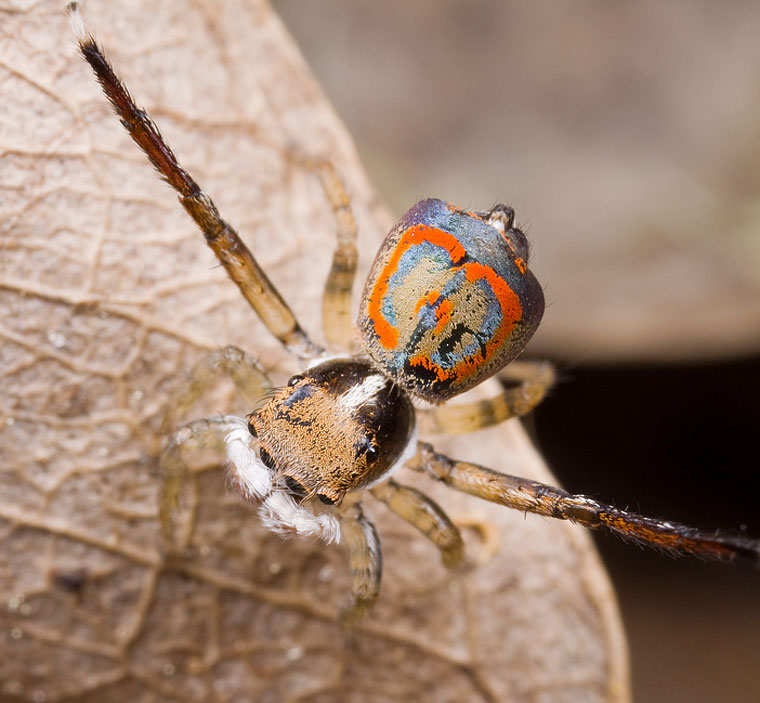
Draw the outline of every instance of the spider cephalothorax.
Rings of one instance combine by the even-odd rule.
[[[419,491],[390,479],[398,467],[416,470],[450,487],[512,508],[603,529],[639,543],[674,552],[729,559],[738,555],[757,560],[760,548],[757,541],[718,535],[620,510],[586,497],[442,455],[416,437],[412,396],[431,403],[425,411],[437,429],[462,433],[531,411],[555,380],[547,363],[514,362],[540,322],[544,306],[542,290],[528,268],[528,246],[510,208],[501,204],[485,212],[468,212],[439,200],[423,200],[410,209],[391,231],[378,252],[364,291],[357,324],[364,354],[330,359],[310,338],[233,228],[223,220],[210,198],[181,166],[145,112],[137,108],[83,24],[75,4],[68,6],[81,51],[129,133],[178,195],[223,266],[271,333],[308,367],[246,418],[222,415],[188,423],[170,432],[160,461],[164,476],[161,520],[168,537],[183,466],[181,450],[195,446],[225,444],[232,482],[243,497],[258,506],[265,525],[277,532],[316,536],[347,543],[353,577],[353,604],[346,612],[347,620],[357,620],[379,596],[381,561],[379,539],[359,502],[367,492],[435,542],[447,567],[461,564],[463,550],[460,532],[437,504]],[[349,346],[353,337],[350,310],[357,255],[355,226],[345,191],[333,168],[325,162],[308,165],[319,174],[338,223],[337,242],[323,300],[323,329],[329,344]],[[272,387],[259,363],[237,348],[225,347],[200,362],[192,372],[193,384],[168,407],[165,424],[168,433],[197,398],[200,389],[216,370],[228,373],[244,397],[255,403]],[[503,391],[490,399],[449,407],[441,403],[498,373]]]
[[[305,497],[315,496],[328,504],[340,503],[347,491],[371,486],[391,474],[409,445],[415,429],[414,411],[407,395],[386,376],[378,372],[372,365],[355,358],[328,360],[296,376],[265,405],[249,417],[250,433],[259,440],[259,455],[269,468],[284,476],[291,491]]]

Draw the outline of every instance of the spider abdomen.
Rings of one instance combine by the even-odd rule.
[[[250,424],[259,440],[261,453],[271,464],[270,468],[285,479],[293,492],[318,496],[326,502],[340,502],[345,492],[370,485],[382,479],[395,467],[411,440],[415,427],[414,411],[409,397],[395,384],[364,360],[352,359],[332,359],[313,367],[296,377],[250,418]]]
[[[480,383],[516,357],[536,330],[545,308],[541,287],[527,267],[527,243],[522,232],[512,226],[513,211],[503,205],[482,213],[467,212],[436,198],[417,202],[391,231],[379,251],[366,284],[358,323],[365,347],[375,363],[412,394],[437,404]]]

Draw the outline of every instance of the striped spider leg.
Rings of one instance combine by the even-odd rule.
[[[356,230],[347,194],[334,169],[326,162],[303,163],[317,173],[337,221],[336,243],[323,297],[323,332],[330,345],[350,348],[358,338],[360,354],[329,357],[313,342],[236,232],[221,217],[213,202],[181,165],[147,114],[136,106],[84,25],[74,2],[68,7],[81,52],[131,137],[175,191],[229,275],[275,338],[306,367],[264,398],[271,384],[257,362],[240,350],[228,346],[196,365],[189,388],[175,400],[163,426],[168,437],[161,463],[165,478],[160,514],[165,533],[172,539],[172,516],[183,471],[182,450],[198,447],[224,447],[234,488],[258,508],[264,525],[274,532],[345,542],[352,576],[352,600],[341,616],[346,625],[359,621],[378,598],[382,571],[380,541],[360,502],[366,492],[419,530],[439,548],[445,566],[454,568],[464,561],[460,531],[443,510],[422,492],[397,482],[395,473],[406,466],[458,490],[511,508],[603,529],[639,543],[677,553],[725,559],[741,556],[757,560],[760,549],[757,541],[718,535],[624,511],[550,486],[447,457],[417,438],[417,412],[426,415],[436,431],[467,432],[527,413],[540,402],[554,382],[554,369],[547,363],[515,361],[539,325],[544,309],[543,290],[528,267],[528,243],[509,206],[498,205],[485,212],[465,210],[435,198],[419,201],[393,227],[377,253],[362,295],[355,332],[349,320],[357,257]],[[218,373],[229,375],[253,411],[245,418],[224,415],[173,427]],[[493,376],[502,382],[502,392],[484,401],[452,406],[443,403]],[[416,409],[414,402],[427,401],[426,409]]]
[[[452,459],[435,451],[431,444],[419,442],[416,456],[407,464],[408,468],[422,472],[452,488],[507,507],[548,517],[569,521],[594,530],[599,529],[616,535],[625,540],[677,555],[681,554],[730,561],[737,557],[745,558],[758,563],[760,559],[760,544],[757,540],[708,532],[669,521],[644,516],[605,504],[583,495],[569,493],[561,489],[528,479],[504,474],[482,466]]]

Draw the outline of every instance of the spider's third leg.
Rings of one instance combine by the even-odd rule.
[[[438,432],[449,434],[461,434],[493,425],[513,417],[521,416],[528,413],[540,403],[556,380],[556,372],[550,362],[514,361],[496,377],[503,386],[502,392],[492,398],[465,404],[452,403],[418,411],[422,415],[432,419],[433,429]]]
[[[336,221],[336,245],[333,255],[331,267],[324,289],[322,304],[322,320],[325,337],[330,344],[346,349],[350,349],[354,340],[351,313],[352,291],[356,271],[358,255],[356,243],[357,229],[350,205],[350,199],[340,178],[330,162],[321,162],[316,166],[323,189],[333,211]]]
[[[376,601],[379,594],[382,571],[382,557],[379,539],[374,526],[364,515],[360,505],[356,503],[341,510],[341,532],[349,552],[349,560],[352,577],[352,603],[342,610],[340,618],[343,625],[349,627],[359,622]]]
[[[549,517],[571,521],[592,529],[603,529],[629,540],[676,554],[691,554],[702,557],[730,560],[737,556],[748,558],[756,562],[760,561],[760,542],[750,539],[713,534],[679,524],[643,516],[600,503],[590,498],[523,478],[506,475],[478,465],[454,460],[437,452],[428,443],[419,443],[417,455],[407,463],[408,467],[425,473],[455,489],[508,507]]]
[[[204,234],[207,244],[214,252],[229,276],[233,280],[269,330],[286,348],[303,358],[311,358],[321,351],[311,340],[297,321],[292,311],[233,228],[222,219],[213,201],[181,166],[176,157],[144,110],[138,108],[126,88],[118,78],[93,38],[85,29],[77,4],[73,2],[67,6],[73,28],[76,33],[81,53],[93,70],[104,92],[133,141],[141,148],[155,168],[180,196],[180,202]]]
[[[386,504],[390,510],[422,532],[439,548],[444,565],[448,568],[455,568],[461,564],[464,556],[464,547],[460,532],[451,520],[435,502],[416,489],[388,480],[370,489],[373,496]]]

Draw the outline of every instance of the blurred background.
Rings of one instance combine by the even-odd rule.
[[[513,206],[532,243],[532,267],[544,286],[549,308],[529,354],[554,359],[563,373],[559,386],[531,419],[537,441],[563,486],[630,509],[708,528],[732,528],[760,538],[757,438],[760,406],[760,4],[752,1],[720,3],[686,1],[624,3],[595,0],[508,2],[493,0],[387,0],[377,4],[346,0],[275,0],[275,5],[354,138],[369,173],[395,217],[419,198],[433,195],[481,210],[503,200]],[[727,566],[671,559],[605,538],[597,541],[617,589],[631,646],[635,698],[639,701],[756,703],[760,698],[760,575],[748,565]]]

